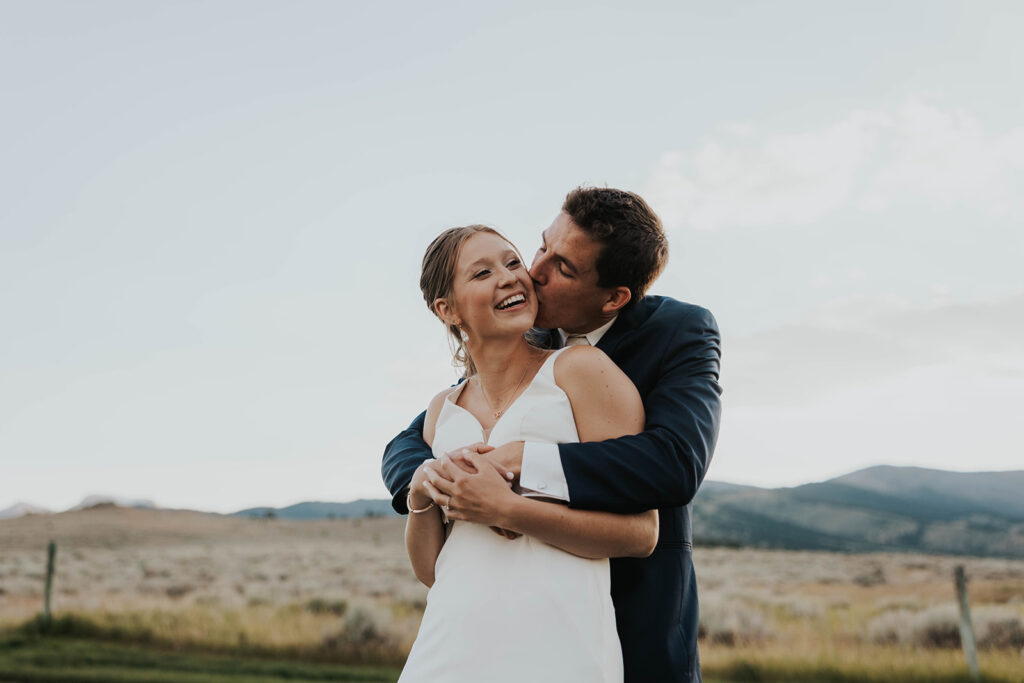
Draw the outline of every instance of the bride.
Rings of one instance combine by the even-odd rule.
[[[431,589],[419,632],[399,683],[544,680],[612,683],[622,681],[622,663],[610,590],[609,557],[650,555],[658,539],[657,511],[628,515],[581,510],[518,495],[496,469],[482,464],[477,473],[491,486],[491,495],[512,510],[502,530],[458,520],[458,510],[434,504],[445,499],[429,482],[437,473],[437,460],[426,460],[416,471],[409,489],[406,546],[416,576]],[[439,393],[428,406],[423,436],[436,457],[476,441],[495,446],[517,440],[554,443],[603,440],[641,432],[645,421],[641,400],[633,384],[604,353],[592,347],[571,346],[556,352],[537,348],[525,339],[538,312],[532,281],[516,249],[496,231],[483,225],[447,229],[431,243],[424,257],[420,285],[427,305],[447,327],[457,345],[456,361],[464,367],[466,381]]]

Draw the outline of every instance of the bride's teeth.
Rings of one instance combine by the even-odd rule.
[[[496,308],[503,310],[511,306],[525,301],[525,297],[522,295],[513,295],[507,299],[500,302]]]

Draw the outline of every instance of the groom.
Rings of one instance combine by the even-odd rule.
[[[715,320],[708,310],[666,297],[643,295],[667,262],[668,246],[660,221],[642,198],[630,192],[607,188],[579,188],[569,193],[558,216],[542,235],[542,243],[530,268],[539,305],[537,327],[549,329],[549,344],[591,344],[603,350],[637,386],[647,414],[644,433],[602,442],[558,445],[514,442],[485,453],[493,464],[516,475],[525,494],[560,499],[573,508],[629,513],[658,508],[660,519],[659,542],[650,557],[611,559],[611,585],[627,683],[701,681],[697,648],[698,614],[696,581],[693,569],[690,503],[704,477],[715,446],[720,418],[720,338]],[[422,437],[423,414],[386,446],[381,470],[397,511],[406,514],[405,493],[417,465],[433,456]],[[442,458],[453,481],[438,481],[442,500],[476,522],[494,525],[502,513],[474,487],[475,479],[459,470],[457,454]]]

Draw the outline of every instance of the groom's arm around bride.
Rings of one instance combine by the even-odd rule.
[[[488,454],[521,477],[523,486],[562,498],[573,508],[626,512],[659,509],[659,545],[648,559],[619,558],[612,561],[612,589],[627,681],[700,681],[696,641],[698,620],[689,505],[707,471],[717,437],[720,415],[720,337],[715,319],[706,309],[665,297],[642,296],[667,261],[667,242],[658,219],[638,195],[613,189],[578,189],[569,194],[559,216],[545,232],[531,271],[540,304],[537,326],[549,328],[560,342],[563,332],[577,334],[606,353],[636,385],[647,413],[644,433],[601,442],[539,446],[531,443],[524,463],[522,443],[510,444]],[[395,498],[395,509],[404,513],[404,490],[417,466],[432,455],[421,437],[422,416],[388,445],[383,462],[384,479]],[[484,511],[476,521],[492,525],[502,511],[486,511],[486,501],[477,501]],[[473,495],[471,478],[455,498]],[[545,473],[539,482],[531,467]]]

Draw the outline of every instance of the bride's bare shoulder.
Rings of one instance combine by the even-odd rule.
[[[554,364],[554,375],[556,383],[564,390],[569,386],[573,386],[591,380],[597,380],[606,375],[622,375],[621,371],[605,353],[596,347],[583,345],[568,347],[558,355]]]
[[[581,441],[596,441],[637,433],[644,428],[644,409],[639,393],[631,381],[605,353],[594,347],[581,346],[567,349],[556,359],[554,371],[556,384],[564,391],[572,406]]]

